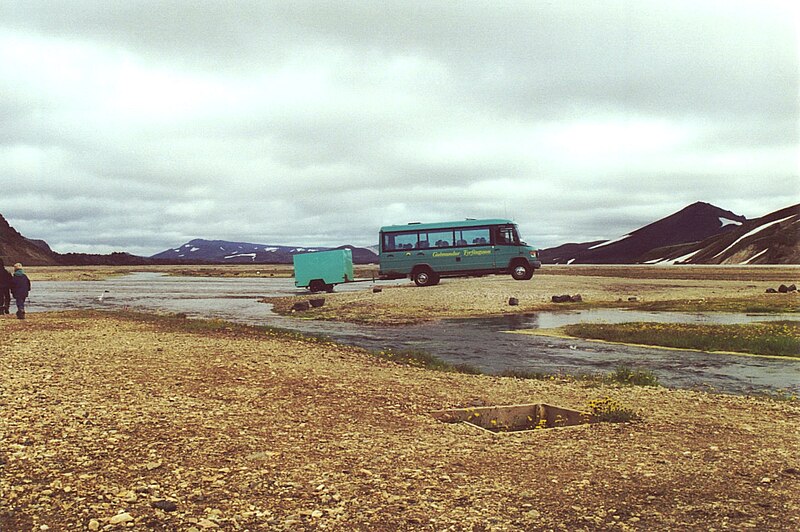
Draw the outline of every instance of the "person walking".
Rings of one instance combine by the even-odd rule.
[[[18,319],[25,319],[25,309],[24,307],[25,301],[29,294],[31,287],[30,281],[25,273],[20,262],[13,265],[14,271],[11,283],[11,291],[16,303],[17,310],[16,315]]]
[[[9,312],[11,297],[10,292],[12,277],[11,273],[5,268],[4,262],[0,258],[0,315],[4,315],[9,314]]]

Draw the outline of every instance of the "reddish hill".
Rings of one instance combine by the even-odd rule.
[[[749,220],[729,232],[711,237],[696,243],[652,250],[645,258],[643,262],[654,263],[698,264],[800,264],[800,203],[774,212],[756,219]]]
[[[57,265],[59,262],[54,253],[37,242],[31,241],[24,237],[12,227],[8,223],[2,215],[0,215],[0,256],[7,267],[19,261],[25,265]]]
[[[697,202],[671,215],[618,238],[612,240],[577,244],[567,244],[554,248],[542,250],[540,254],[544,263],[577,264],[632,264],[644,262],[650,257],[653,250],[698,242],[712,236],[731,231],[746,221],[746,218],[704,202]]]

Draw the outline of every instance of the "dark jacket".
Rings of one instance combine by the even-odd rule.
[[[31,284],[29,279],[23,272],[21,275],[17,272],[12,276],[11,287],[11,291],[15,299],[19,299],[27,297],[31,288]]]
[[[11,273],[4,268],[0,268],[0,289],[8,289],[11,287],[12,277]]]

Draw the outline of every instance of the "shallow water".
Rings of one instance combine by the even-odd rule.
[[[29,311],[84,309],[122,309],[185,313],[191,317],[224,319],[245,324],[268,325],[328,336],[338,341],[371,349],[417,349],[427,351],[451,363],[466,363],[487,371],[522,370],[545,373],[585,374],[611,371],[621,365],[651,370],[665,386],[683,388],[699,388],[737,394],[782,390],[800,392],[800,361],[621,346],[569,339],[507,333],[516,330],[550,328],[581,322],[617,323],[635,321],[697,323],[739,323],[780,319],[798,319],[795,315],[756,316],[727,313],[686,313],[629,311],[617,309],[596,309],[571,312],[543,312],[487,318],[454,319],[409,326],[371,326],[290,318],[274,314],[269,304],[259,303],[262,297],[308,294],[305,290],[296,289],[290,278],[222,278],[172,277],[156,273],[138,273],[102,281],[63,282],[49,281],[35,282],[29,305]],[[336,291],[372,290],[373,282],[337,285]],[[405,279],[393,284],[406,284]]]

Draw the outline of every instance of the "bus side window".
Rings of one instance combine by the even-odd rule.
[[[448,231],[431,231],[427,232],[427,238],[428,242],[433,242],[435,247],[448,247],[452,246],[454,241],[453,236],[453,231],[452,230]]]
[[[464,229],[456,232],[456,237],[460,240],[458,241],[464,243],[459,245],[486,245],[490,238],[490,232],[488,228],[477,228],[473,229]]]

